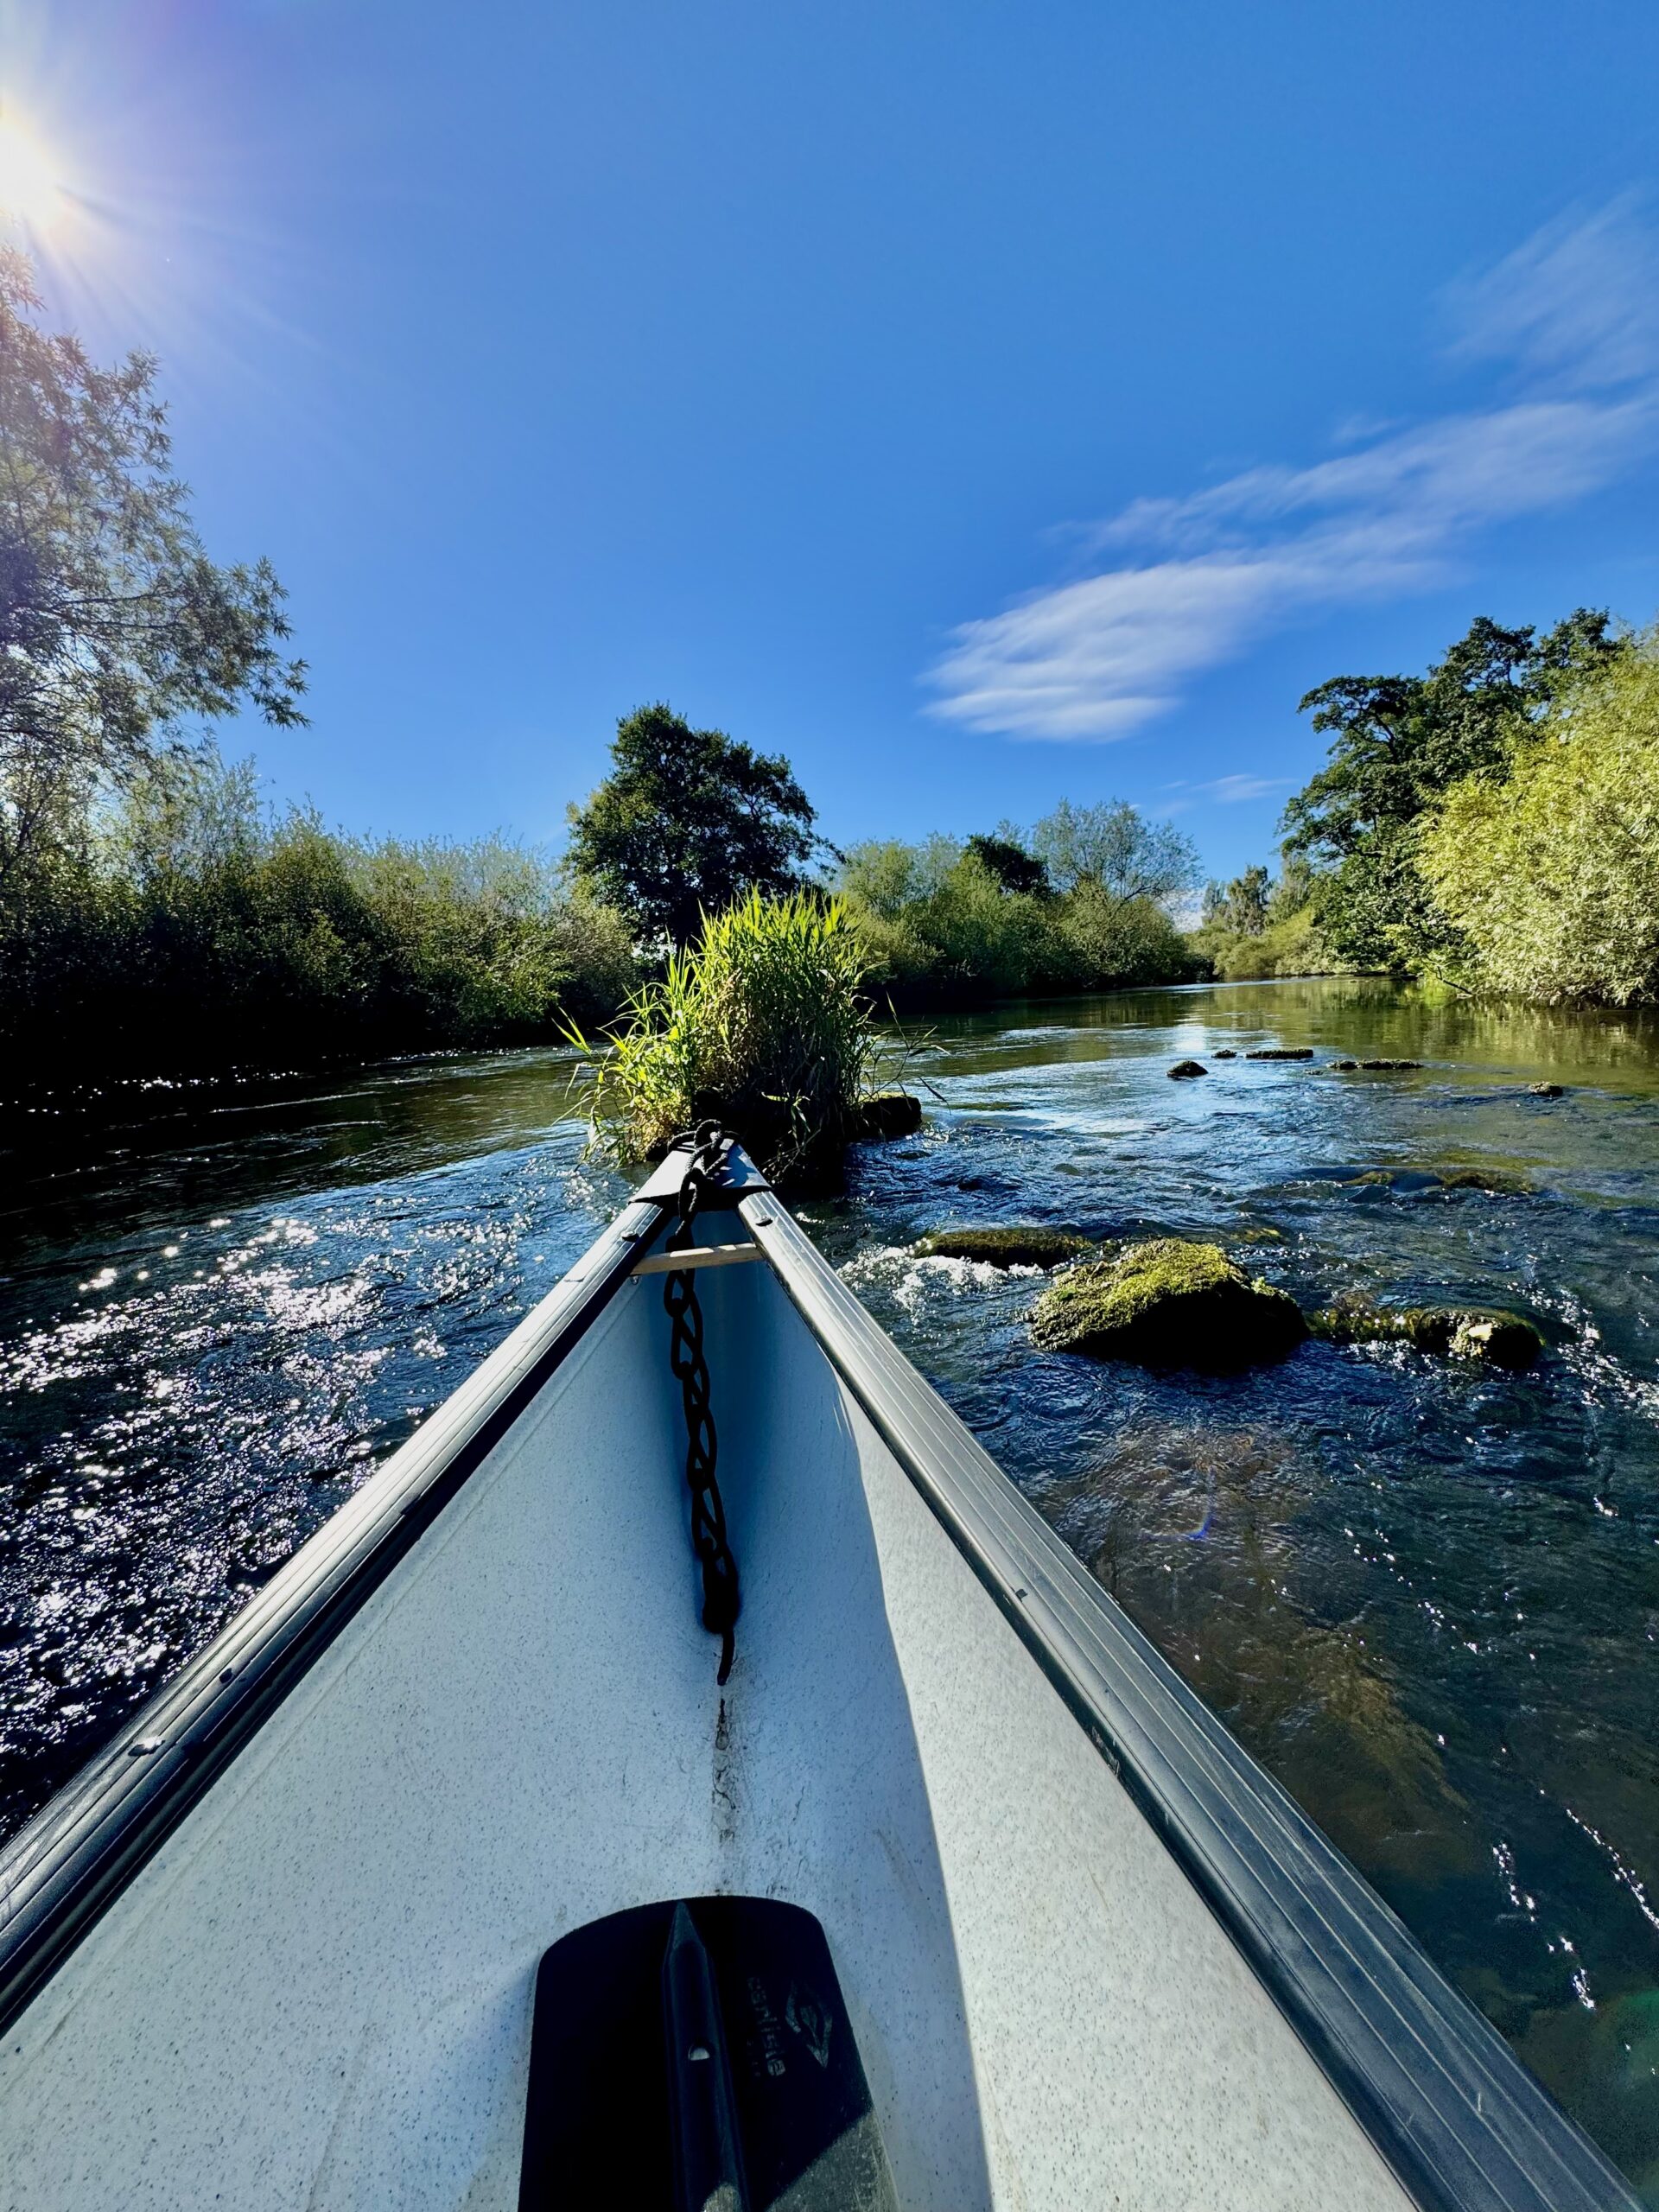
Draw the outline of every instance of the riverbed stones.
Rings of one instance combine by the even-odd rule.
[[[913,1249],[918,1257],[956,1258],[1003,1268],[1030,1267],[1051,1268],[1097,1250],[1095,1243],[1077,1231],[1038,1224],[974,1226],[945,1230],[924,1236]]]
[[[1239,1057],[1235,1048],[1222,1048],[1213,1053],[1212,1058],[1217,1060],[1230,1060]]]
[[[1452,1191],[1473,1190],[1500,1196],[1524,1196],[1532,1194],[1532,1186],[1526,1178],[1512,1171],[1475,1166],[1470,1166],[1440,1172],[1439,1179],[1443,1188]]]
[[[1340,1344],[1401,1341],[1426,1354],[1480,1362],[1510,1371],[1521,1371],[1531,1366],[1546,1349],[1542,1335],[1530,1320],[1511,1313],[1477,1308],[1437,1307],[1382,1308],[1363,1298],[1348,1298],[1312,1316],[1312,1332],[1326,1341]]]
[[[1311,1061],[1313,1057],[1313,1048],[1275,1047],[1255,1049],[1246,1052],[1245,1058],[1255,1061]]]
[[[1379,1057],[1363,1058],[1357,1064],[1361,1070],[1393,1072],[1421,1069],[1424,1064],[1418,1060],[1410,1058]]]
[[[1147,1365],[1224,1372],[1282,1359],[1305,1338],[1308,1329],[1300,1308],[1286,1292],[1252,1278],[1217,1246],[1173,1238],[1127,1244],[1098,1262],[1074,1267],[1060,1275],[1039,1300],[1033,1317],[1033,1340],[1043,1350],[1074,1351]]]
[[[1209,1071],[1198,1061],[1189,1058],[1178,1062],[1166,1071],[1172,1079],[1187,1079],[1206,1076]]]

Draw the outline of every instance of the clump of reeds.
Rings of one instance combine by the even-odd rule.
[[[638,1158],[660,1153],[677,1134],[711,1117],[738,1137],[774,1179],[804,1179],[830,1170],[848,1141],[864,1133],[861,1109],[878,1045],[861,988],[865,965],[847,910],[840,901],[802,893],[771,899],[753,891],[727,912],[704,918],[698,938],[669,957],[664,975],[638,988],[594,1072],[593,1112],[595,1131],[614,1151]]]

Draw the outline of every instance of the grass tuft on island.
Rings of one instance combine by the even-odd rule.
[[[804,893],[768,899],[755,890],[721,914],[705,917],[696,941],[670,956],[664,974],[635,991],[607,1052],[573,1029],[572,1040],[595,1055],[591,1119],[600,1146],[626,1159],[658,1155],[680,1131],[713,1118],[740,1140],[774,1180],[801,1185],[834,1180],[849,1141],[914,1129],[920,1107],[904,1092],[871,1090],[878,1046],[863,993],[864,962],[845,906]]]

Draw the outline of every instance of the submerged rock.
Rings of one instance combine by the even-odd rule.
[[[1309,1061],[1314,1057],[1313,1048],[1260,1048],[1248,1052],[1244,1056],[1247,1059],[1259,1061]]]
[[[1556,1083],[1541,1082],[1527,1086],[1529,1095],[1546,1098],[1558,1098],[1563,1096],[1563,1087]]]
[[[1416,1059],[1395,1058],[1366,1058],[1357,1063],[1360,1069],[1368,1071],[1395,1071],[1421,1069],[1424,1064]]]
[[[923,1237],[914,1249],[918,1257],[953,1257],[1007,1268],[1027,1267],[1051,1268],[1083,1256],[1096,1249],[1091,1240],[1075,1231],[1039,1225],[1009,1225],[946,1230]]]
[[[1382,1308],[1362,1298],[1347,1299],[1312,1316],[1313,1332],[1325,1341],[1341,1344],[1372,1342],[1403,1342],[1427,1354],[1481,1361],[1514,1372],[1530,1367],[1546,1349],[1543,1338],[1534,1324],[1522,1316],[1501,1311],[1446,1307]]]
[[[1224,1048],[1215,1052],[1211,1056],[1216,1059],[1233,1059],[1239,1056],[1234,1048]]]
[[[1439,1179],[1443,1188],[1449,1190],[1477,1190],[1497,1195],[1531,1195],[1532,1186],[1526,1178],[1514,1172],[1473,1166],[1440,1172]]]
[[[921,1125],[922,1109],[919,1099],[902,1090],[885,1090],[860,1098],[853,1110],[851,1135],[855,1141],[897,1137],[913,1134]]]
[[[1201,1064],[1193,1059],[1185,1059],[1176,1064],[1166,1071],[1172,1079],[1184,1079],[1206,1076],[1209,1071]]]
[[[1350,1071],[1357,1069],[1360,1064],[1357,1060],[1351,1058],[1335,1058],[1327,1065],[1332,1071]]]
[[[1033,1313],[1033,1338],[1042,1349],[1074,1351],[1142,1363],[1225,1371],[1282,1358],[1308,1333],[1301,1310],[1287,1293],[1254,1280],[1216,1245],[1161,1239],[1127,1245],[1103,1262],[1071,1268],[1044,1293]]]

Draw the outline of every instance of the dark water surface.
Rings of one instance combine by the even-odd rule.
[[[1168,991],[1015,1008],[941,1023],[914,1071],[934,1088],[921,1136],[859,1155],[847,1196],[802,1215],[849,1283],[1170,1659],[1337,1840],[1555,2093],[1659,2203],[1659,1029],[1630,1018],[1477,1013],[1363,980]],[[535,1053],[400,1065],[346,1081],[270,1090],[152,1091],[96,1127],[38,1115],[8,1159],[0,1206],[0,1833],[16,1827],[145,1695],[219,1627],[560,1275],[626,1192],[621,1178],[582,1164],[563,1055]],[[1039,1280],[909,1253],[927,1229],[1013,1219],[1212,1237],[1311,1305],[1354,1288],[1395,1301],[1507,1303],[1536,1317],[1552,1349],[1534,1373],[1516,1378],[1388,1348],[1306,1347],[1281,1368],[1215,1381],[1034,1354],[1025,1325]],[[1218,1046],[1281,1044],[1423,1059],[1421,1072],[1369,1074],[1211,1058]],[[1515,1179],[1503,1193],[1444,1188],[1435,1173],[1472,1165]],[[1193,1053],[1212,1068],[1205,1082],[1170,1083],[1167,1065]],[[1557,1102],[1526,1095],[1543,1078],[1568,1086]]]

